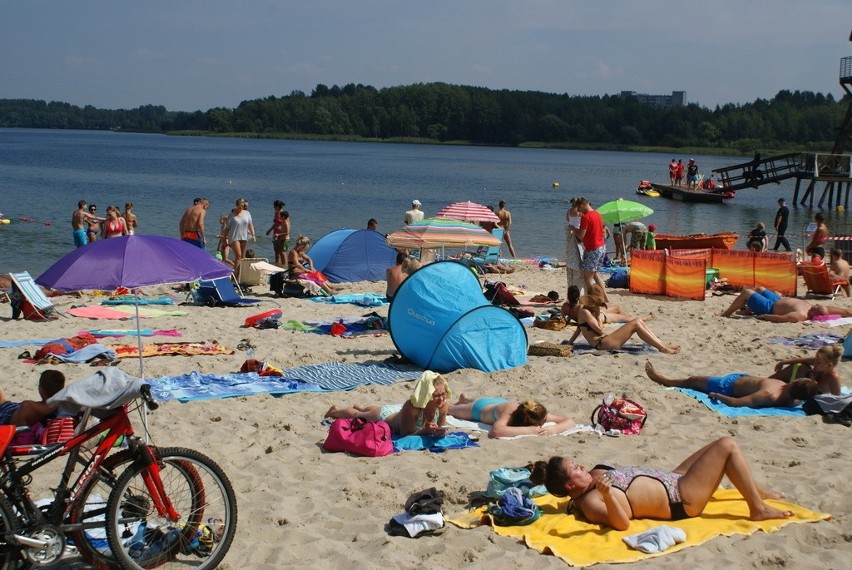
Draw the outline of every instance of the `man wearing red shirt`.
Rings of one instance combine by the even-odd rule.
[[[587,289],[597,281],[606,296],[604,284],[598,273],[606,253],[604,225],[601,215],[593,209],[587,199],[580,197],[576,202],[582,216],[579,229],[575,236],[583,242],[584,252],[581,267]]]

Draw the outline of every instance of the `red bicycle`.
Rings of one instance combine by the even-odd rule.
[[[148,444],[133,432],[129,412],[157,409],[148,385],[113,368],[69,386],[49,400],[83,413],[75,437],[54,445],[9,446],[16,432],[15,426],[0,426],[0,568],[7,569],[50,564],[63,558],[72,544],[86,561],[100,568],[139,568],[170,567],[215,568],[228,552],[236,531],[237,509],[234,491],[225,473],[213,460],[194,450],[179,448],[159,448]],[[68,457],[50,501],[35,503],[28,492],[35,471],[59,457]],[[91,389],[103,388],[103,400],[83,407],[68,389],[89,381]],[[119,439],[124,438],[128,448],[111,454]],[[87,428],[91,415],[100,416],[100,422]],[[131,410],[125,404],[137,402]]]

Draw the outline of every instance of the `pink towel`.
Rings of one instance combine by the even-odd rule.
[[[102,306],[86,306],[70,308],[67,312],[75,316],[93,319],[111,319],[116,320],[133,318],[136,314],[125,312]],[[142,315],[139,316],[143,319]]]

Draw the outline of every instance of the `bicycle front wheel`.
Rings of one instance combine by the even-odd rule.
[[[14,534],[18,531],[17,520],[14,513],[14,508],[4,494],[0,494],[0,569],[5,570],[10,570],[18,567],[20,558],[20,546],[11,542],[13,533]]]
[[[208,457],[194,450],[172,447],[167,461],[160,463],[160,477],[164,494],[178,515],[176,520],[158,511],[157,504],[159,499],[154,475],[148,467],[130,466],[119,478],[110,494],[107,507],[106,530],[111,553],[122,568],[133,570],[149,568],[215,568],[227,553],[235,535],[237,520],[237,508],[235,495],[231,483],[221,468]]]

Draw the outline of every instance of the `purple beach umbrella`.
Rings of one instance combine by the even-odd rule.
[[[230,275],[233,269],[218,261],[205,250],[173,238],[153,235],[133,235],[106,239],[78,248],[61,258],[36,279],[36,283],[46,288],[67,292],[87,290],[105,290],[110,291],[123,287],[134,290],[141,376],[144,378],[138,296],[137,287],[191,282],[201,279],[212,279]]]

